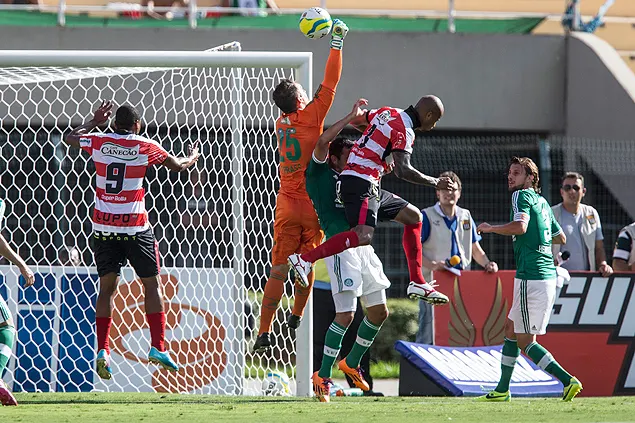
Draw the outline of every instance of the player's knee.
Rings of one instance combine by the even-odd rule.
[[[385,304],[381,306],[372,307],[367,310],[368,314],[368,318],[373,325],[380,326],[388,318],[389,314],[388,309]]]
[[[511,340],[516,339],[516,334],[515,334],[513,321],[509,319],[507,319],[504,330],[505,336],[506,338]]]
[[[360,246],[369,245],[371,244],[374,232],[374,228],[365,225],[361,225],[354,228],[354,232],[358,235],[358,241]]]
[[[270,273],[270,278],[275,279],[277,279],[283,281],[287,279],[287,276],[289,272],[289,268],[288,264],[278,264],[280,265],[276,265],[272,266]]]
[[[336,316],[334,321],[338,324],[343,327],[348,328],[352,322],[354,318],[354,312],[350,311],[352,312],[342,312],[336,313]]]
[[[143,285],[147,295],[148,292],[156,292],[160,294],[162,293],[162,288],[160,280],[160,277],[157,275],[156,277],[142,278],[141,277],[141,281]]]
[[[396,221],[405,225],[409,225],[416,224],[422,222],[422,215],[419,209],[417,209],[413,204],[409,204],[400,211],[395,219]]]

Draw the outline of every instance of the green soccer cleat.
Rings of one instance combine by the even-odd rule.
[[[496,391],[492,391],[487,394],[483,396],[476,397],[474,401],[487,402],[507,402],[511,401],[511,395],[510,391],[502,393]]]
[[[96,369],[97,373],[101,379],[108,380],[112,379],[112,371],[110,365],[110,354],[104,349],[98,351],[96,362]]]
[[[574,397],[578,395],[582,390],[583,388],[581,383],[576,377],[572,377],[570,381],[569,385],[564,387],[563,396],[562,400],[567,402],[572,401]]]
[[[162,366],[165,370],[174,371],[179,371],[179,367],[177,363],[171,358],[169,352],[167,351],[162,352],[158,351],[155,347],[152,347],[149,353],[149,357],[148,358],[149,362]]]

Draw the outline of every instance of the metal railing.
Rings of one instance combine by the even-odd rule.
[[[198,20],[210,14],[225,15],[234,14],[257,15],[263,12],[280,15],[300,14],[305,10],[298,8],[282,8],[273,10],[269,9],[265,10],[256,8],[230,7],[199,7],[196,0],[189,0],[187,7],[153,7],[143,6],[138,3],[119,3],[108,5],[68,5],[65,0],[59,0],[58,5],[10,5],[0,4],[0,10],[43,11],[41,12],[57,13],[57,24],[64,27],[66,23],[66,14],[70,12],[79,13],[114,13],[137,12],[145,14],[154,12],[158,13],[179,12],[187,17],[190,28],[197,28]],[[436,18],[448,18],[448,31],[454,33],[456,29],[455,22],[456,18],[483,19],[542,18],[547,20],[558,21],[562,19],[563,14],[520,12],[481,11],[466,11],[456,10],[455,0],[448,0],[448,10],[393,10],[371,9],[328,9],[332,15],[407,17]],[[603,18],[604,22],[627,23],[635,23],[635,18],[629,17],[612,17],[608,16]],[[574,17],[579,16],[579,8],[574,11]],[[326,7],[326,0],[321,0],[322,7]]]

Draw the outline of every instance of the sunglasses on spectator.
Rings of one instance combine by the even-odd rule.
[[[567,192],[571,190],[572,189],[577,192],[581,190],[581,187],[577,185],[574,185],[566,184],[562,186],[562,189]]]

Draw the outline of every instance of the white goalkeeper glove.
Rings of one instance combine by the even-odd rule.
[[[343,45],[343,41],[347,34],[349,29],[345,23],[339,19],[333,19],[333,28],[331,34],[331,40],[330,45],[332,49],[341,50]]]

